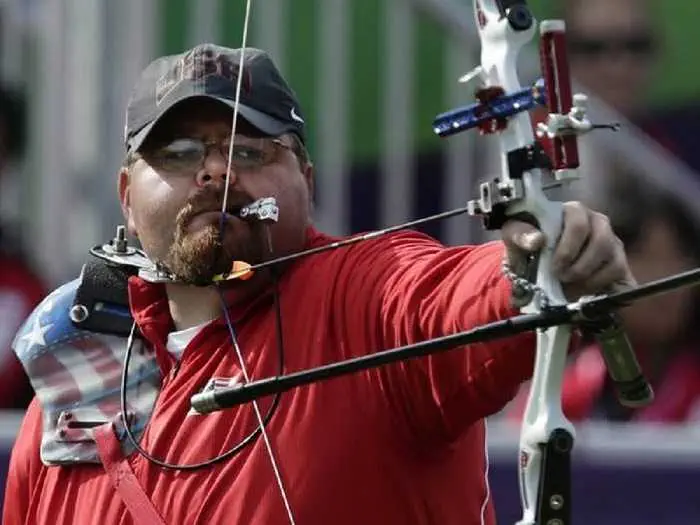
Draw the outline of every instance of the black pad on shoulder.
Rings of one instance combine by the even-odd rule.
[[[124,336],[128,336],[131,330],[133,322],[129,307],[127,278],[135,273],[133,268],[122,265],[115,265],[101,259],[96,258],[87,262],[83,267],[80,284],[76,292],[75,299],[70,314],[71,320],[76,327],[93,332],[114,334]]]

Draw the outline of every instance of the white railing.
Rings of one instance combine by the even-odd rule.
[[[608,465],[637,464],[650,464],[661,462],[666,464],[680,462],[700,469],[700,424],[689,425],[599,422],[580,422],[576,424],[576,440],[573,456],[588,463],[596,463],[601,462]],[[519,425],[512,421],[496,420],[488,423],[488,434],[489,454],[494,459],[513,459],[519,448]]]

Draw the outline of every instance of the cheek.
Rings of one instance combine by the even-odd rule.
[[[133,220],[141,243],[147,252],[154,252],[153,255],[161,255],[164,246],[168,246],[175,227],[175,218],[188,198],[186,192],[178,191],[177,187],[167,184],[161,180],[159,181],[145,180],[132,190],[132,210]]]
[[[254,199],[272,197],[276,199],[279,210],[279,222],[272,227],[273,243],[276,250],[300,249],[299,245],[305,238],[306,227],[310,220],[310,200],[308,186],[303,174],[284,165],[277,168],[269,168],[250,177],[241,177],[238,184],[241,190]]]
[[[234,186],[234,190],[238,189],[254,200],[269,197],[275,198],[280,208],[287,208],[291,193],[290,189],[295,182],[292,178],[293,174],[286,171],[280,168],[269,166],[257,172],[241,174],[237,182]]]
[[[291,180],[287,176],[287,180],[281,181],[278,185],[268,188],[267,195],[273,196],[277,199],[280,210],[280,222],[283,218],[293,224],[297,224],[306,217],[309,206],[309,194],[307,186],[302,177]]]

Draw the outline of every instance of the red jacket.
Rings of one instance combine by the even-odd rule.
[[[649,406],[634,410],[629,416],[630,421],[672,424],[700,421],[700,353],[696,346],[680,352],[672,358],[664,373],[653,384],[655,399]],[[578,352],[566,368],[562,385],[562,408],[567,418],[574,422],[602,417],[597,412],[598,405],[606,387],[608,379],[605,363],[597,345],[590,345]],[[525,385],[508,410],[508,417],[519,422],[523,416],[530,385]]]
[[[41,300],[46,291],[44,286],[40,279],[30,270],[22,259],[0,253],[0,409],[25,409],[28,405],[32,398],[33,391],[30,383],[21,364],[12,350],[11,344],[15,334],[22,323]]]
[[[267,427],[297,523],[307,525],[434,524],[449,525],[494,524],[494,515],[486,478],[485,418],[509,402],[532,371],[534,337],[528,334],[516,338],[475,345],[299,388],[284,394],[277,412]],[[424,235],[404,232],[303,259],[283,274],[280,292],[287,373],[463,330],[515,314],[509,306],[510,285],[501,275],[502,244],[494,243],[473,247],[445,248]],[[135,279],[130,282],[131,308],[143,333],[159,353],[163,379],[161,392],[141,444],[150,454],[174,463],[200,462],[228,450],[258,425],[250,404],[208,415],[190,415],[189,399],[212,377],[231,378],[240,372],[225,324],[220,318],[203,329],[185,349],[178,372],[163,344],[172,326],[163,287]],[[129,458],[133,471],[166,523],[280,525],[288,522],[263,442],[259,440],[228,461],[192,473],[161,469],[135,453]],[[22,426],[12,455],[3,524],[99,525],[132,523],[101,465],[46,467],[39,460],[41,412],[34,402]],[[251,377],[260,378],[276,374],[275,315],[269,294],[242,308],[231,308],[231,315]],[[308,245],[319,245],[335,240],[311,230]],[[259,407],[265,413],[270,398]]]

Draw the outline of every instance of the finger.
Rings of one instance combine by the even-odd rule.
[[[579,203],[576,202],[564,203],[564,227],[553,256],[552,263],[554,268],[559,274],[563,274],[577,259],[584,248],[587,245],[592,228],[591,221],[591,212]]]
[[[545,243],[545,238],[542,232],[531,224],[520,220],[511,219],[504,224],[501,231],[503,240],[510,249],[514,247],[527,252],[535,252],[541,249]]]
[[[626,268],[624,256],[616,253],[611,260],[605,263],[587,277],[585,281],[576,281],[579,282],[585,282],[585,290],[582,290],[583,294],[589,294],[606,293],[628,288],[633,284],[629,282],[629,276]]]
[[[563,268],[557,277],[563,282],[570,282],[586,280],[609,262],[621,260],[616,253],[624,251],[621,242],[614,234],[606,216],[594,212],[590,214],[591,232],[586,243],[570,266]]]

